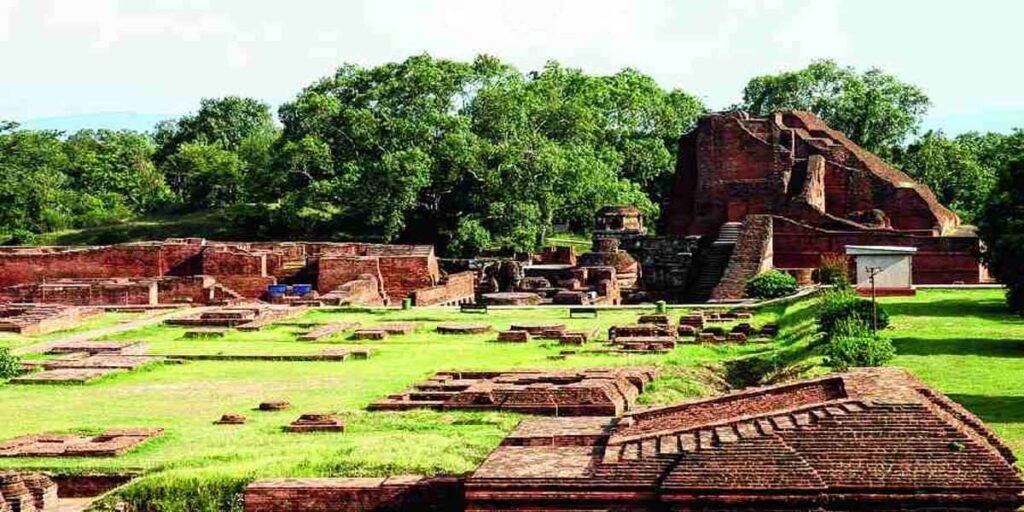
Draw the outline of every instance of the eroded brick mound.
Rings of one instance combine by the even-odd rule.
[[[41,473],[24,473],[21,475],[24,483],[31,493],[35,507],[38,512],[48,512],[57,510],[58,500],[58,486],[48,477]]]
[[[149,439],[161,435],[163,430],[159,428],[129,428],[125,429],[110,429],[99,435],[57,434],[40,434],[20,436],[0,444],[0,457],[109,457],[121,455]]]
[[[12,471],[2,471],[0,474],[0,496],[2,496],[2,505],[6,510],[17,511],[36,511],[35,498],[20,473]]]
[[[521,330],[510,330],[508,331],[503,331],[498,333],[497,342],[517,343],[525,343],[529,341],[531,337],[529,332]]]
[[[287,410],[291,408],[291,403],[286,401],[280,400],[271,400],[259,403],[258,410],[262,411],[266,411],[270,412],[277,411]]]
[[[72,357],[51,360],[40,363],[43,368],[50,369],[117,369],[132,370],[166,361],[165,357],[153,356],[108,354],[99,354],[82,358]]]
[[[492,325],[483,323],[445,323],[437,325],[436,331],[441,334],[450,334],[454,335],[461,334],[480,334],[490,332],[494,329]]]
[[[321,432],[343,432],[345,428],[344,422],[334,413],[304,413],[289,425],[282,428],[285,432],[298,433]]]
[[[613,341],[617,338],[624,337],[670,337],[674,336],[673,330],[667,325],[649,323],[643,324],[614,326],[609,329],[609,339]]]
[[[668,336],[639,336],[637,337],[616,337],[613,343],[621,350],[628,352],[642,352],[661,353],[670,351],[676,347],[676,337]]]
[[[440,372],[433,378],[417,385],[405,392],[371,404],[369,410],[404,410],[416,408],[484,410],[505,410],[533,414],[570,416],[618,415],[632,407],[637,397],[655,376],[654,370],[642,368],[623,368],[619,369],[595,369],[556,371],[466,372]]]
[[[245,416],[235,413],[227,413],[223,415],[222,414],[221,418],[214,422],[214,424],[221,425],[239,425],[247,423],[247,419]]]
[[[258,480],[246,487],[244,495],[244,512],[322,512],[329,511],[352,512],[461,512],[465,510],[462,479],[455,477],[426,477],[411,475],[382,478],[298,478]]]
[[[670,316],[666,314],[652,314],[648,315],[643,315],[638,318],[637,323],[640,324],[652,324],[665,326],[669,326],[672,324],[672,320]]]
[[[349,339],[354,340],[384,340],[388,338],[389,334],[387,331],[375,329],[358,329],[350,335]]]
[[[594,418],[586,423],[577,418],[526,419],[487,459],[466,482],[467,510],[602,510],[661,511],[681,503],[700,503],[702,509],[743,510],[923,510],[1014,509],[1024,503],[1024,484],[1014,467],[1013,452],[979,419],[947,397],[933,391],[901,369],[863,369],[785,385],[752,389],[724,396],[639,411],[620,418]]]

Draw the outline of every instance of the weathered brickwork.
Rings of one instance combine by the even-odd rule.
[[[466,510],[477,512],[525,510],[555,512],[582,510],[651,511],[718,510],[1012,510],[1024,504],[1024,483],[1015,469],[1012,452],[973,415],[900,369],[861,369],[842,374],[631,413],[618,418],[545,418],[525,420],[466,481]]]
[[[411,475],[382,478],[303,478],[258,480],[245,489],[244,512],[409,512],[413,511],[434,512],[459,512],[464,511],[462,479],[453,477],[425,477]]]
[[[758,274],[773,267],[773,226],[771,217],[761,215],[751,215],[744,219],[740,235],[735,245],[727,267],[722,278],[712,292],[711,299],[716,300],[733,299],[743,297],[747,281]]]
[[[759,220],[756,239],[740,239],[718,288],[712,294],[713,300],[742,298],[741,284],[765,261],[764,254],[774,252],[774,267],[803,272],[818,267],[822,253],[843,253],[845,244],[914,246],[920,250],[914,257],[914,281],[921,284],[978,283],[984,275],[975,256],[979,242],[971,227],[961,226],[957,215],[941,205],[930,190],[857,145],[807,112],[779,112],[767,118],[754,118],[742,112],[708,115],[699,120],[697,129],[681,138],[676,176],[661,232],[671,239],[697,236],[712,237],[718,235],[722,226],[759,215],[774,217],[773,227]],[[652,284],[659,283],[662,266],[645,255],[641,259]],[[764,231],[771,232],[770,244],[765,245]],[[699,275],[708,269],[694,269]]]
[[[161,242],[146,242],[97,247],[30,247],[0,248],[0,302],[48,302],[83,305],[150,305],[160,303],[189,302],[201,303],[213,301],[269,298],[268,285],[312,284],[317,293],[302,300],[308,300],[337,291],[350,303],[383,304],[409,297],[421,290],[420,300],[424,305],[454,303],[471,299],[474,291],[471,276],[443,276],[431,246],[286,242],[278,243],[216,242],[199,239],[171,239]],[[376,290],[369,294],[364,283],[375,279]]]
[[[632,407],[647,383],[654,379],[655,372],[648,369],[586,369],[571,371],[532,371],[524,370],[504,372],[442,372],[404,393],[390,396],[371,405],[370,410],[404,410],[418,408],[484,410],[501,410],[526,413],[562,416],[591,416],[618,415]]]

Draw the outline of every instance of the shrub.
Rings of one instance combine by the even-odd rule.
[[[0,379],[6,379],[14,377],[21,373],[21,366],[20,359],[11,353],[9,349],[5,347],[0,347]]]
[[[838,333],[837,325],[844,321],[853,321],[860,322],[866,329],[871,330],[874,311],[872,302],[858,296],[850,289],[841,289],[825,292],[819,302],[818,323],[821,331],[831,338]],[[882,306],[877,305],[877,329],[885,329],[889,324],[889,315]]]
[[[845,370],[851,367],[861,367],[880,366],[892,360],[895,355],[895,349],[890,339],[880,335],[844,335],[834,337],[826,346],[824,351],[826,356],[825,364],[841,371]]]
[[[851,286],[851,279],[849,273],[849,259],[846,255],[835,253],[821,255],[818,271],[818,281],[822,284],[845,288]]]
[[[769,299],[781,297],[797,292],[798,284],[794,277],[788,274],[775,270],[769,270],[758,275],[752,278],[747,282],[746,289],[746,296],[761,299]]]

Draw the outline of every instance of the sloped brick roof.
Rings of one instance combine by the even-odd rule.
[[[572,438],[572,425],[548,418],[541,428],[525,423],[513,436],[517,441],[500,446],[467,483],[467,499],[495,499],[524,485],[571,502],[608,498],[609,487],[622,490],[618,498],[725,505],[771,503],[799,498],[809,508],[869,500],[880,510],[910,504],[917,506],[1002,506],[1012,508],[1024,504],[1024,484],[1015,468],[1012,452],[977,417],[901,369],[862,369],[792,384],[752,389],[720,397],[647,410],[582,425],[580,435]],[[573,457],[559,460],[558,448],[572,446]],[[534,464],[539,468],[536,473],[527,468]]]

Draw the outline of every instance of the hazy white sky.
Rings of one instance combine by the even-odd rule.
[[[200,98],[233,94],[257,97],[276,105],[291,98],[300,89],[345,61],[371,65],[426,51],[438,57],[469,59],[479,53],[495,54],[525,70],[536,68],[549,58],[596,73],[610,73],[629,65],[655,77],[664,86],[681,88],[702,98],[713,109],[736,103],[745,82],[754,75],[801,67],[824,56],[855,67],[878,66],[924,88],[934,103],[927,125],[957,132],[972,128],[1000,130],[1024,124],[1024,68],[1021,61],[1020,20],[1024,19],[1024,2],[1013,0],[760,0],[508,0],[0,0],[0,118],[23,120],[100,113],[178,114],[194,109]]]

